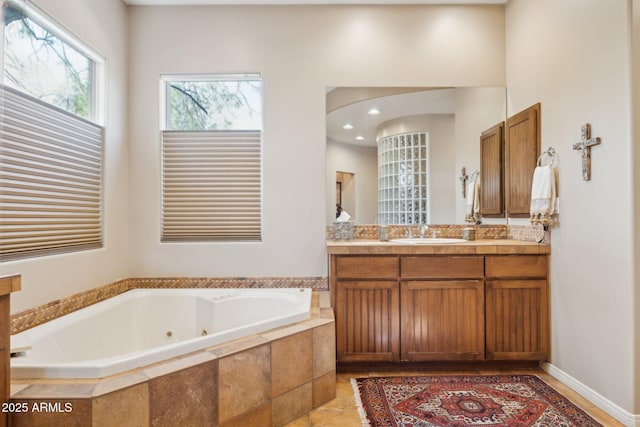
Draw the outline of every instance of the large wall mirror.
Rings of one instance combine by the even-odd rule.
[[[461,168],[465,168],[469,177],[480,168],[480,137],[483,132],[504,121],[506,117],[506,90],[502,87],[335,87],[327,89],[326,133],[327,139],[326,155],[327,175],[327,224],[335,221],[338,204],[357,224],[399,223],[461,224],[465,222],[466,201],[462,193]],[[395,216],[387,214],[388,207],[412,211]],[[483,218],[482,223],[506,223],[506,218]],[[400,201],[395,199],[399,190],[404,198]]]

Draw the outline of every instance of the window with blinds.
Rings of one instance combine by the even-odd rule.
[[[0,260],[11,260],[102,247],[102,186],[103,128],[97,124],[99,102],[96,95],[102,59],[30,3],[14,0],[4,0],[4,29],[3,70],[0,88]]]
[[[103,135],[102,127],[6,87],[1,87],[0,98],[0,259],[13,259],[100,247],[102,243],[101,208],[102,145]]]
[[[262,195],[262,101],[260,75],[243,75],[172,76],[163,77],[166,103],[165,128],[162,132],[162,210],[161,241],[166,242],[207,241],[261,241]]]
[[[162,241],[197,241],[216,240],[259,241],[261,237],[261,140],[259,131],[164,131],[163,136],[163,208]]]

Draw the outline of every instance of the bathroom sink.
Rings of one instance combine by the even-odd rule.
[[[389,241],[394,243],[415,244],[445,244],[464,243],[468,241],[464,239],[454,238],[417,238],[404,238],[392,239]]]

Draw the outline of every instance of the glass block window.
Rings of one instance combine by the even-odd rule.
[[[428,132],[395,135],[383,138],[378,141],[378,223],[383,224],[427,224],[429,220],[428,175]]]

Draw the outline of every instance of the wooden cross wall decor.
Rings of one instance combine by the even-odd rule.
[[[461,175],[459,178],[462,184],[462,194],[463,198],[466,198],[466,184],[469,177],[468,176],[466,173],[466,167],[462,167],[461,171]]]
[[[590,123],[585,123],[581,129],[581,140],[578,142],[573,144],[573,150],[582,150],[582,175],[583,181],[591,181],[591,147],[595,145],[599,145],[601,142],[599,137],[591,138],[591,134]]]

